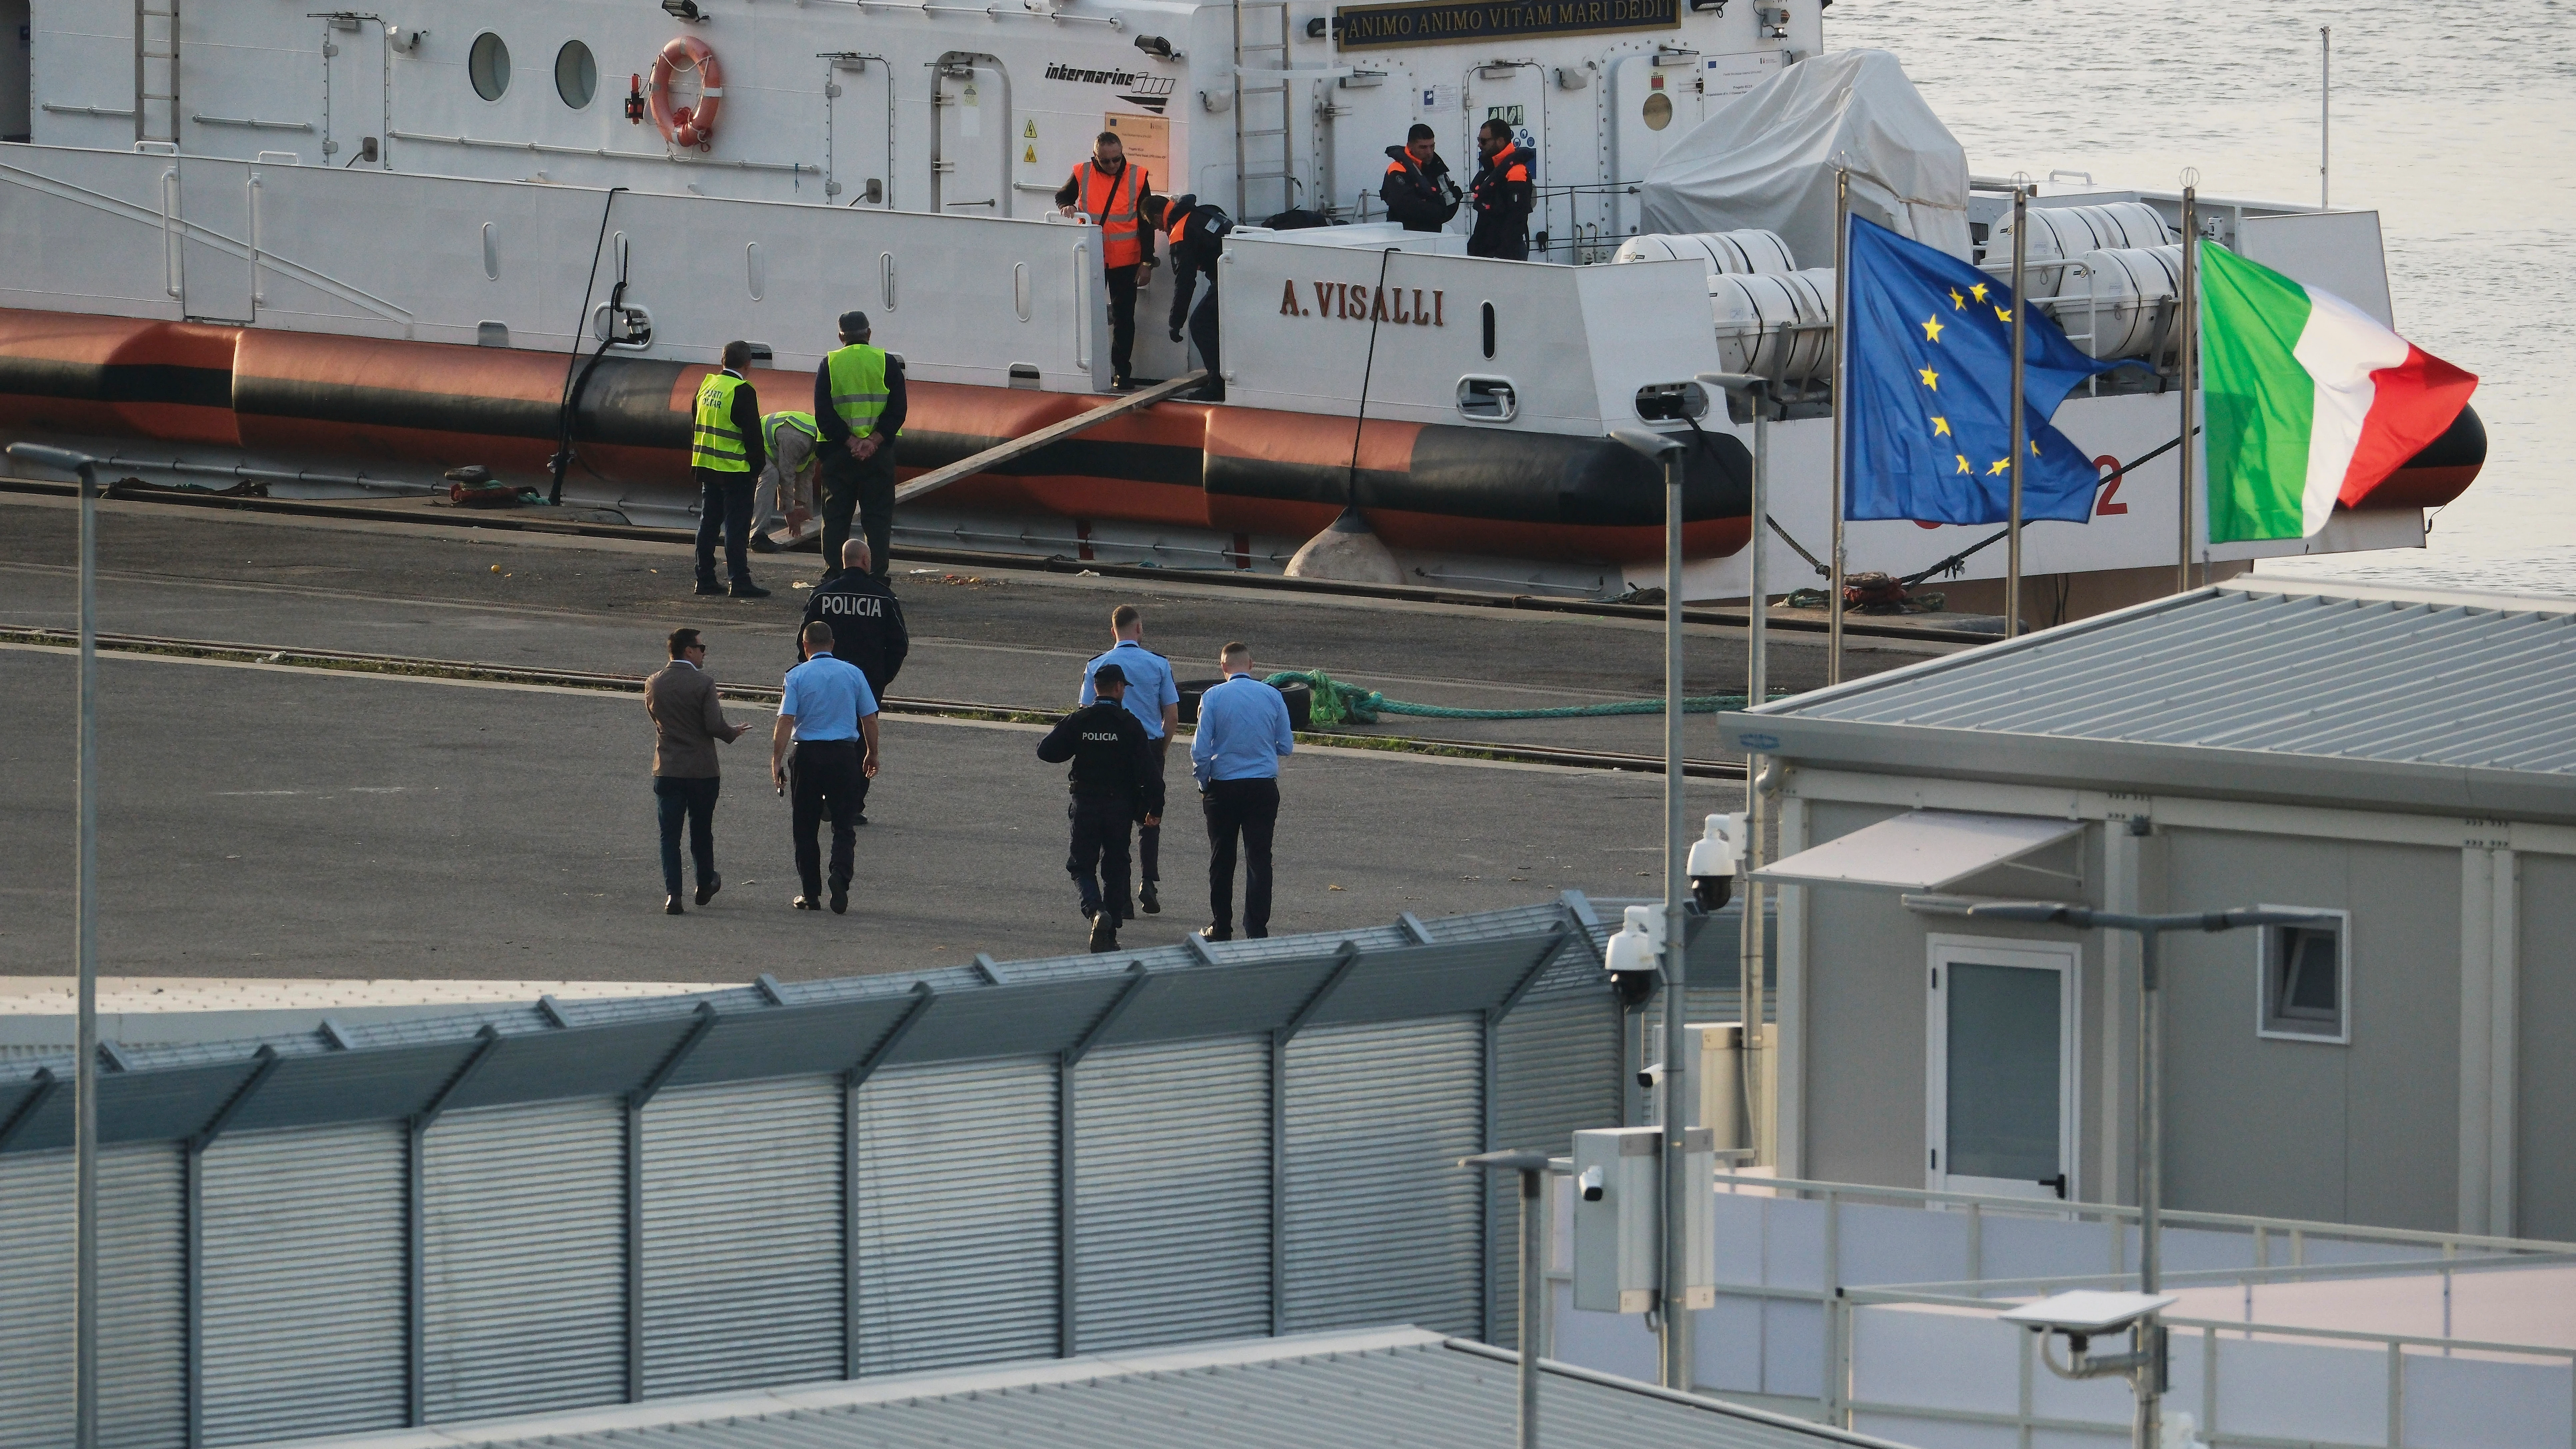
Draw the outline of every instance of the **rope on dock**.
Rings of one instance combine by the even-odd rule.
[[[1265,681],[1275,687],[1304,683],[1312,690],[1310,720],[1317,725],[1377,723],[1383,714],[1463,720],[1530,720],[1664,714],[1666,704],[1661,698],[1587,705],[1521,709],[1476,709],[1430,705],[1390,699],[1381,692],[1334,680],[1322,670],[1274,672]],[[1744,695],[1686,696],[1682,706],[1685,714],[1713,713],[1745,707]]]

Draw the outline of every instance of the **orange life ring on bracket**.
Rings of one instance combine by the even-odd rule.
[[[672,39],[657,55],[652,70],[650,110],[656,124],[666,141],[679,146],[705,149],[710,145],[724,92],[720,65],[712,49],[694,36],[684,35]],[[691,70],[697,73],[700,95],[696,106],[673,107],[670,100],[672,82],[678,73]]]

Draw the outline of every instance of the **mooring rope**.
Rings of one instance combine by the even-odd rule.
[[[1275,672],[1266,678],[1274,688],[1302,682],[1311,688],[1310,721],[1318,725],[1377,723],[1383,714],[1466,720],[1526,720],[1663,714],[1665,706],[1661,699],[1626,701],[1590,705],[1519,709],[1477,709],[1430,705],[1390,699],[1381,692],[1335,680],[1321,670]],[[1683,713],[1713,713],[1745,707],[1744,695],[1716,695],[1684,698]]]

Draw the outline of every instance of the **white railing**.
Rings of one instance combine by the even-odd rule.
[[[2127,1282],[2136,1267],[2137,1208],[1882,1187],[1727,1172],[1716,1173],[1717,1306],[1695,1314],[1695,1387],[1707,1393],[1808,1400],[1819,1418],[1900,1440],[2020,1446],[2061,1433],[2125,1437],[2129,1402],[2119,1380],[2069,1384],[2035,1368],[2026,1333],[1994,1317],[2013,1300],[2064,1288]],[[2248,1308],[2242,1320],[2176,1316],[2174,1408],[2192,1413],[2212,1445],[2576,1444],[2576,1348],[2447,1337],[2455,1277],[2576,1265],[2576,1244],[2168,1209],[2161,1241],[2168,1288],[2232,1288]],[[2370,1278],[2413,1283],[2440,1297],[2442,1335],[2304,1327],[2255,1312],[2264,1289]],[[1655,1375],[1654,1342],[1640,1318],[1571,1309],[1570,1189],[1562,1182],[1552,1195],[1549,1353],[1566,1361],[1646,1379]],[[2353,1395],[2370,1388],[2368,1424],[2354,1417]]]

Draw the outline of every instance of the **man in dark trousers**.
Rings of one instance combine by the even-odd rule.
[[[771,592],[754,584],[747,561],[756,480],[766,465],[757,392],[743,377],[750,359],[749,343],[738,340],[723,345],[720,368],[703,379],[696,393],[693,424],[692,467],[702,491],[700,523],[696,535],[696,593],[702,596],[729,593],[736,598],[764,598]],[[715,573],[715,548],[720,530],[724,541],[730,586],[719,586]]]
[[[1406,145],[1385,148],[1389,161],[1380,191],[1390,219],[1400,223],[1407,232],[1440,232],[1458,211],[1462,197],[1444,160],[1437,155],[1435,131],[1428,124],[1415,123],[1410,129]]]
[[[1093,672],[1114,663],[1124,681],[1123,703],[1143,727],[1155,753],[1156,793],[1160,795],[1164,761],[1178,716],[1178,686],[1167,658],[1142,646],[1142,613],[1134,604],[1121,603],[1112,611],[1112,647],[1088,661],[1077,703],[1086,707],[1096,702]],[[1139,903],[1145,914],[1159,914],[1158,886],[1161,822],[1159,809],[1145,820],[1138,837],[1141,872]]]
[[[1130,377],[1137,290],[1148,282],[1154,266],[1154,228],[1147,222],[1144,205],[1151,196],[1151,178],[1142,163],[1132,163],[1124,156],[1123,143],[1113,131],[1098,134],[1092,158],[1078,165],[1053,197],[1064,216],[1086,215],[1100,226],[1111,335],[1110,355],[1115,389],[1131,387]]]
[[[1483,162],[1471,185],[1471,204],[1476,217],[1467,250],[1471,256],[1527,261],[1529,247],[1528,220],[1534,205],[1535,161],[1533,151],[1515,140],[1510,126],[1499,119],[1488,119],[1479,130],[1479,148]]]
[[[670,663],[647,679],[644,702],[655,727],[654,788],[658,807],[666,915],[684,915],[681,837],[685,820],[697,875],[696,903],[703,907],[720,888],[712,841],[712,815],[720,788],[720,766],[715,744],[737,740],[750,726],[730,724],[723,714],[715,682],[703,670],[707,650],[696,628],[674,629],[668,639]]]
[[[853,537],[843,542],[842,571],[811,591],[803,623],[824,622],[832,632],[834,656],[861,669],[875,699],[882,702],[908,654],[909,640],[902,610],[885,579],[872,571],[869,546],[863,537]],[[858,807],[854,823],[867,825],[865,809],[870,783],[863,775],[856,787]],[[800,633],[798,652],[800,661],[807,657]]]
[[[878,704],[859,668],[834,657],[832,627],[818,621],[802,627],[807,661],[788,671],[773,737],[772,777],[782,792],[792,792],[792,828],[795,857],[803,892],[790,903],[797,910],[821,910],[823,878],[818,830],[827,813],[834,829],[830,862],[831,910],[846,912],[848,887],[854,871],[855,827],[861,789],[879,770]]]
[[[827,355],[816,376],[814,414],[821,435],[819,479],[823,559],[827,578],[839,572],[843,541],[849,536],[854,512],[858,515],[878,574],[888,569],[895,486],[895,445],[905,420],[907,401],[902,360],[869,344],[871,329],[866,313],[852,310],[838,319],[842,346]]]
[[[1230,641],[1220,654],[1225,680],[1203,694],[1191,753],[1211,845],[1209,875],[1213,921],[1200,934],[1211,942],[1233,939],[1232,889],[1238,835],[1245,855],[1244,929],[1248,938],[1266,938],[1272,898],[1271,850],[1279,804],[1277,760],[1293,753],[1293,734],[1283,695],[1251,672],[1249,645]]]
[[[1231,218],[1219,207],[1186,195],[1167,201],[1157,197],[1150,205],[1155,220],[1166,224],[1176,284],[1168,321],[1169,340],[1180,342],[1184,325],[1209,377],[1193,395],[1199,401],[1221,401],[1224,391],[1219,359],[1218,265],[1224,237],[1234,228]],[[1190,304],[1200,275],[1206,277],[1207,291],[1193,312]]]
[[[1117,926],[1134,915],[1130,894],[1130,825],[1161,814],[1164,788],[1145,728],[1122,702],[1128,682],[1117,664],[1102,664],[1093,671],[1090,682],[1096,701],[1067,715],[1036,747],[1037,758],[1050,764],[1071,761],[1071,840],[1067,868],[1076,885],[1083,914],[1091,919],[1088,948],[1095,953],[1118,950]]]

